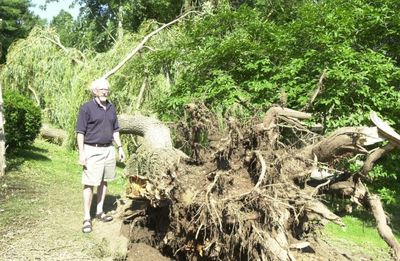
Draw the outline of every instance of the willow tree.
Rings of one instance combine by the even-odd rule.
[[[125,34],[123,38],[118,40],[110,50],[104,53],[97,53],[89,50],[82,52],[74,48],[64,46],[56,32],[52,29],[34,28],[28,38],[17,42],[13,45],[8,56],[8,62],[2,69],[0,73],[0,81],[8,88],[17,90],[35,100],[44,111],[44,118],[46,122],[68,131],[69,137],[69,145],[74,145],[74,129],[77,112],[81,104],[91,96],[88,87],[91,81],[102,76],[120,63],[130,51],[142,42],[142,38],[154,31],[158,32],[147,40],[145,46],[141,45],[136,54],[121,68],[110,79],[112,91],[111,99],[116,105],[119,113],[131,113],[139,107],[144,111],[149,110],[153,103],[159,102],[168,91],[171,84],[162,64],[149,62],[148,57],[152,57],[156,49],[162,49],[174,40],[179,28],[173,28],[157,31],[159,27],[154,21],[144,23],[137,34]]]

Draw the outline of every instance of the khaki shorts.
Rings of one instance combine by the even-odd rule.
[[[86,168],[84,168],[82,175],[82,184],[92,186],[99,186],[102,181],[111,181],[115,179],[115,171],[116,165],[115,154],[115,150],[113,146],[105,147],[96,147],[85,144],[84,148],[86,159]]]

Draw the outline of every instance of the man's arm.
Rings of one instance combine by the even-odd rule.
[[[119,132],[117,131],[113,133],[113,137],[114,141],[116,144],[118,148],[119,158],[122,163],[125,159],[126,158],[123,150],[121,141]]]
[[[82,133],[78,133],[77,136],[77,141],[79,152],[79,164],[83,166],[86,166],[86,158],[84,150],[84,135]]]

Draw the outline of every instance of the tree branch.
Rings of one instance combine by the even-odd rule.
[[[101,77],[106,79],[114,74],[129,60],[141,49],[142,49],[144,45],[151,37],[155,35],[161,31],[165,28],[179,21],[190,14],[195,12],[198,13],[195,11],[191,11],[170,22],[162,26],[144,37],[144,39],[129,53],[128,54],[118,65],[108,72],[107,72]]]
[[[370,154],[369,155],[366,160],[361,171],[361,172],[363,175],[367,175],[369,171],[373,168],[375,162],[384,155],[391,151],[396,147],[390,143],[385,146],[381,148],[376,149],[375,151]]]
[[[44,38],[53,43],[59,47],[65,52],[68,53],[68,51],[61,43],[58,37],[57,36],[56,41],[52,39],[45,36],[43,36]],[[71,57],[72,60],[81,65],[85,65],[85,63],[80,60],[77,59],[73,57]]]
[[[320,77],[318,82],[317,87],[310,99],[309,103],[302,108],[301,111],[307,110],[313,103],[318,95],[321,91],[323,87],[323,80],[325,79],[326,75],[326,69],[324,69]]]

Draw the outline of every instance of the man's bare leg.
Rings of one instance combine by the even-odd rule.
[[[83,194],[84,212],[84,220],[86,220],[91,219],[90,215],[91,201],[92,203],[93,193],[93,186],[84,185]]]
[[[83,191],[83,195],[84,213],[84,221],[82,231],[85,233],[91,232],[92,231],[91,224],[90,219],[91,221],[90,210],[91,204],[93,196],[93,186],[84,185]]]
[[[99,214],[103,212],[103,207],[105,199],[105,198],[107,191],[107,185],[108,185],[106,181],[102,181],[100,185],[97,188],[97,203],[96,214]]]
[[[104,214],[104,210],[103,209],[105,198],[107,191],[107,182],[103,181],[102,181],[100,185],[98,186],[97,191],[97,200],[96,217],[102,221],[104,222],[108,222],[112,220],[114,219],[111,216],[107,215]]]

